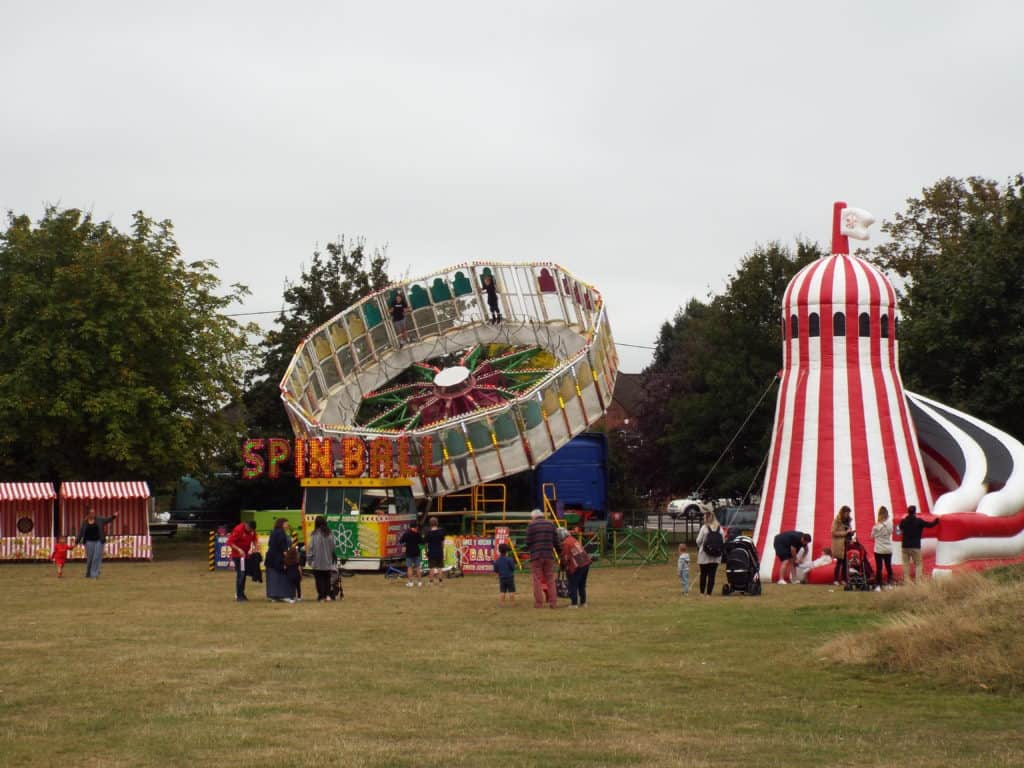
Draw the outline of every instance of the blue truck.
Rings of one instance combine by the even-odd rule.
[[[558,505],[567,510],[589,510],[597,520],[606,518],[608,509],[608,441],[605,433],[587,432],[574,438],[544,461],[537,465],[534,471],[535,506],[543,507],[544,485],[553,484],[556,490]]]

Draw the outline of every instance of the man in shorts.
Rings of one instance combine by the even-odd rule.
[[[423,540],[419,532],[419,525],[414,521],[398,540],[405,548],[405,559],[407,574],[407,587],[422,586],[421,555],[420,548]]]
[[[811,535],[795,530],[777,534],[773,541],[774,550],[781,563],[778,584],[782,585],[793,583],[794,573],[794,566],[798,552],[803,547],[809,545],[811,539]]]
[[[431,517],[429,521],[430,527],[425,536],[425,540],[427,547],[427,555],[429,571],[429,580],[432,584],[436,578],[438,586],[443,584],[444,550],[445,531],[439,525],[437,517]]]

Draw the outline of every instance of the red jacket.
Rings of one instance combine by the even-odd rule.
[[[561,561],[563,566],[569,574],[573,573],[579,568],[591,565],[591,558],[582,545],[572,535],[568,535],[562,542],[561,547]]]
[[[244,522],[237,525],[228,536],[227,543],[229,547],[236,546],[244,553],[240,555],[233,549],[231,549],[231,558],[246,557],[249,553],[252,546],[258,539],[257,534],[248,527],[247,523]]]
[[[55,543],[51,558],[56,564],[62,564],[66,562],[69,550],[71,549],[65,541],[59,540]]]

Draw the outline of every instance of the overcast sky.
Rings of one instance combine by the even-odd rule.
[[[841,199],[888,219],[923,188],[946,176],[979,175],[1002,180],[1024,169],[1024,2],[487,2],[63,2],[0,2],[0,207],[39,218],[45,204],[82,208],[127,229],[133,210],[172,220],[186,260],[215,259],[223,282],[244,282],[253,292],[243,311],[279,310],[284,279],[295,278],[315,247],[343,235],[387,247],[393,277],[422,275],[465,260],[554,260],[603,291],[617,342],[652,346],[660,327],[690,298],[720,292],[746,253],[760,243],[804,237],[828,244],[832,201]],[[638,373],[650,359],[650,351],[621,346],[622,370]]]

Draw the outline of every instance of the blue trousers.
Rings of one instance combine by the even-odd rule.
[[[568,584],[570,601],[572,605],[585,605],[587,600],[586,585],[590,565],[587,565],[576,569],[573,573],[568,575]]]
[[[95,578],[99,577],[102,560],[103,546],[103,541],[95,540],[97,541],[85,541],[86,557],[86,578]]]
[[[686,568],[679,572],[679,577],[682,588],[683,594],[688,594],[689,588],[689,570],[690,569]]]

